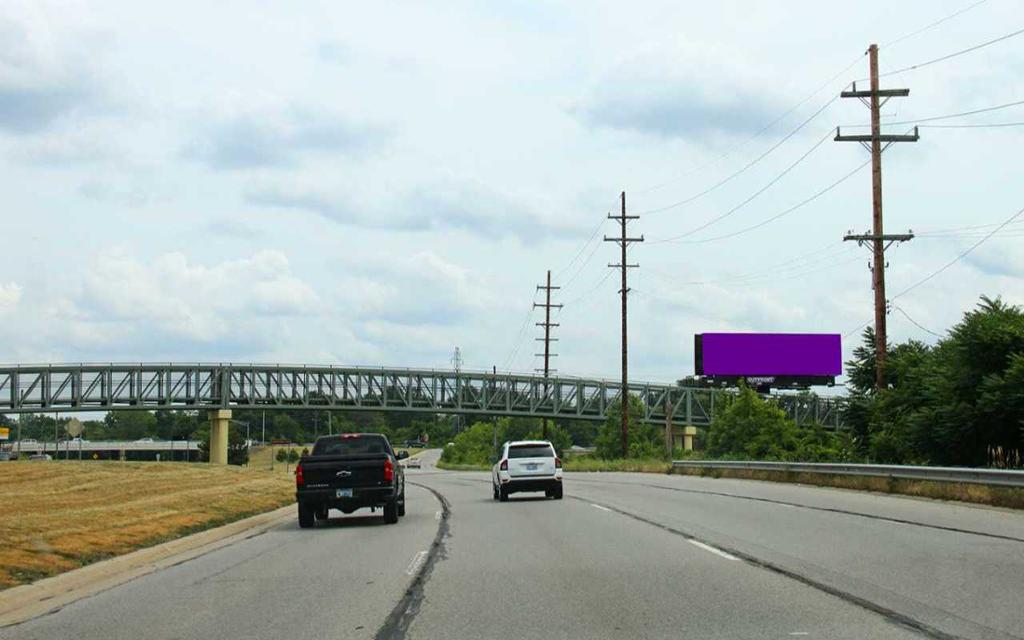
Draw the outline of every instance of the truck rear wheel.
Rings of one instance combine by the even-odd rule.
[[[314,526],[315,522],[315,514],[314,509],[310,506],[299,503],[298,506],[298,519],[300,528],[310,528]]]
[[[406,512],[405,498],[404,493],[404,489],[397,506],[397,515],[400,517],[405,516]]]
[[[393,501],[385,504],[383,510],[384,522],[388,524],[393,524],[398,522],[398,510],[397,501]]]

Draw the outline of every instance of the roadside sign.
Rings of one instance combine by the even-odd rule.
[[[10,428],[6,427],[0,427],[0,440],[10,440]]]
[[[73,437],[77,437],[81,435],[83,431],[83,425],[77,418],[73,418],[69,420],[65,427],[66,432]]]

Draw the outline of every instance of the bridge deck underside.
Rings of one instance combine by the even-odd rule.
[[[235,365],[63,365],[0,368],[0,413],[174,409],[183,410],[309,408],[565,418],[604,421],[608,409],[619,404],[621,385],[609,381],[573,378],[544,378],[539,376],[435,371]],[[717,405],[729,401],[730,391],[641,383],[629,384],[629,393],[642,402],[644,421],[664,423],[668,413],[674,425],[708,425]],[[813,397],[783,396],[779,402],[798,423],[816,422],[839,427],[838,401]]]

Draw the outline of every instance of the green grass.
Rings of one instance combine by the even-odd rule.
[[[583,472],[635,472],[658,473],[670,473],[672,468],[670,462],[658,459],[622,459],[608,460],[590,457],[589,456],[566,460],[563,465],[564,471]]]
[[[441,469],[445,470],[462,471],[490,471],[491,466],[489,465],[457,464],[449,463],[442,460],[439,460],[436,466]]]

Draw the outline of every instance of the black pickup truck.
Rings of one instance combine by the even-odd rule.
[[[406,452],[395,453],[388,439],[383,434],[353,433],[321,437],[315,443],[311,454],[302,456],[295,470],[299,525],[303,528],[312,527],[317,520],[327,520],[329,508],[336,508],[347,514],[364,507],[382,507],[385,523],[395,524],[400,516],[405,516],[404,473],[398,461],[409,456]]]

